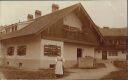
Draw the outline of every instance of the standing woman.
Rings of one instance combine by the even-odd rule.
[[[57,56],[56,60],[56,64],[55,71],[56,77],[62,77],[63,75],[63,62],[65,61],[63,57],[59,55],[60,56]]]

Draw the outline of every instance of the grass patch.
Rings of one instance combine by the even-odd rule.
[[[111,72],[108,76],[107,74],[104,78],[100,79],[103,80],[109,79],[110,80],[110,79],[115,80],[128,80],[128,71],[124,70],[119,70],[121,71],[115,71]]]
[[[126,61],[115,61],[113,62],[114,66],[115,66],[120,69],[118,71],[114,71],[107,75],[103,78],[101,80],[111,79],[114,80],[128,80],[128,70],[127,69],[128,65]]]
[[[57,79],[54,73],[54,69],[43,69],[35,71],[36,70],[32,71],[22,70],[9,67],[4,68],[6,67],[0,67],[0,71],[4,74],[5,78],[10,79]],[[64,71],[64,77],[69,75],[71,73],[65,70]]]
[[[4,74],[5,78],[10,79],[55,79],[54,70],[46,69],[48,70],[31,71],[17,70],[3,70],[2,73]]]

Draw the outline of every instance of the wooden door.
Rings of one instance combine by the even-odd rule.
[[[82,49],[81,48],[77,48],[77,61],[78,59],[78,58],[82,57]]]
[[[107,60],[107,51],[102,51],[102,58],[103,60]]]
[[[126,56],[126,60],[128,60],[128,53]]]

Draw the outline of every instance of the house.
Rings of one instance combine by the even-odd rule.
[[[0,32],[0,34],[6,34],[19,30],[23,28],[32,22],[33,21],[27,20],[29,21],[20,22],[13,24],[7,26],[7,25],[1,27]],[[28,15],[29,17],[29,14]]]
[[[16,23],[6,26],[8,25],[0,26],[0,34],[7,34],[21,29],[25,27],[34,21],[32,20],[34,19],[32,14],[28,14],[27,19],[27,21],[20,22],[20,19],[18,23]],[[41,16],[41,11],[37,10],[35,12],[35,18],[37,18]]]
[[[99,60],[109,60],[111,61],[116,60],[120,60],[125,61],[127,59],[128,61],[128,50],[127,52],[128,46],[128,42],[127,44],[128,39],[127,28],[113,28],[105,27],[103,28],[99,28],[100,31],[104,37],[105,41],[105,44],[101,46],[97,47],[97,49],[95,51],[95,57]]]
[[[102,44],[104,40],[102,35],[97,27],[90,17],[81,4],[76,4],[66,8],[59,10],[59,6],[53,3],[52,8],[52,12],[49,14],[41,16],[41,12],[40,11],[36,11],[37,15],[35,19],[34,20],[32,15],[28,15],[29,20],[25,22],[27,22],[32,21],[27,25],[25,25],[22,29],[16,30],[6,34],[1,34],[0,37],[1,45],[0,47],[2,55],[4,65],[9,66],[28,69],[38,69],[42,68],[46,69],[49,68],[53,68],[55,65],[55,59],[58,54],[61,54],[65,59],[64,67],[67,68],[73,67],[77,65],[78,63],[79,58],[89,56],[94,58],[94,52],[96,47]]]

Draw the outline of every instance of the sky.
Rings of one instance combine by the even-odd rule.
[[[32,14],[34,15],[35,10],[39,10],[42,11],[42,15],[44,15],[50,13],[51,13],[51,5],[54,3],[59,5],[60,9],[62,9],[66,7],[70,6],[77,3],[81,3],[92,19],[95,23],[97,25],[101,27],[106,26],[115,28],[122,27],[127,27],[127,0],[87,0],[83,1],[0,1],[0,26],[3,25],[8,25],[19,22],[20,21],[25,21],[27,20],[27,16],[28,14]]]

